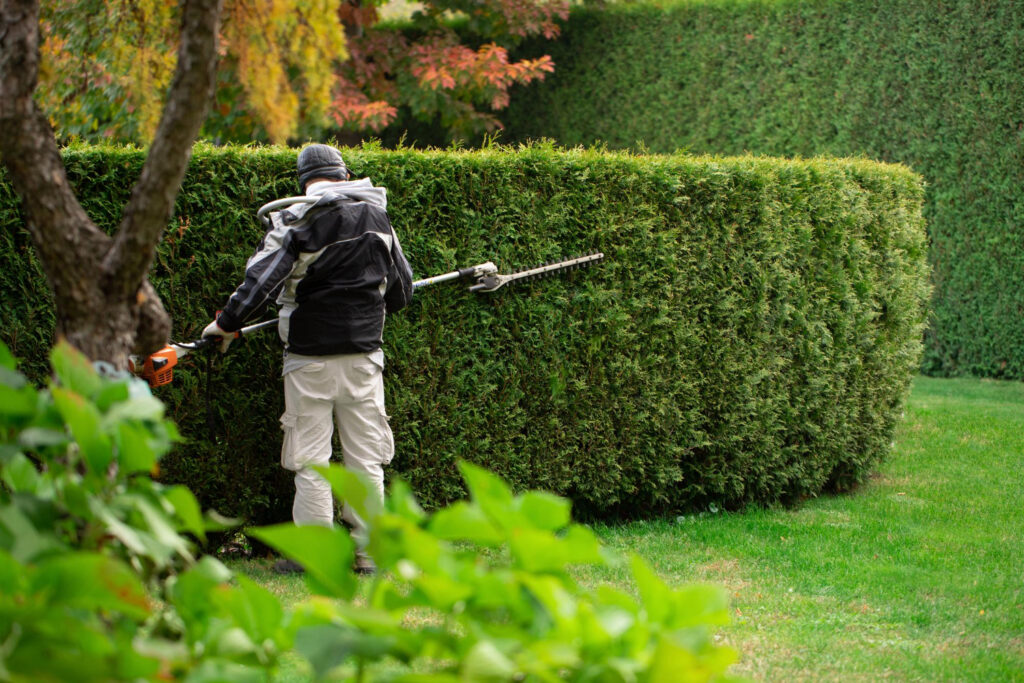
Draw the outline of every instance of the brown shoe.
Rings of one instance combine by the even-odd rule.
[[[279,574],[304,574],[304,567],[300,564],[290,559],[285,558],[277,561],[273,566],[273,571]]]
[[[354,564],[353,565],[353,570],[356,574],[367,575],[371,575],[376,573],[377,567],[371,558],[364,551],[356,551]]]

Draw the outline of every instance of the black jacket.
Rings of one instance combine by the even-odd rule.
[[[328,195],[310,209],[290,214],[290,210],[270,214],[271,227],[247,265],[245,278],[218,317],[218,324],[227,331],[235,331],[264,308],[269,300],[276,295],[280,317],[279,330],[288,352],[313,356],[377,351],[381,346],[385,314],[405,307],[412,298],[412,272],[384,209],[372,203]]]

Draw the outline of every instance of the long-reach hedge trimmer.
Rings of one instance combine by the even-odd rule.
[[[561,272],[582,268],[593,264],[603,259],[603,253],[595,253],[550,263],[509,274],[499,274],[497,268],[491,261],[413,282],[414,290],[439,283],[458,280],[471,280],[469,291],[484,293],[494,292],[504,286],[517,282],[542,278]],[[132,370],[141,376],[153,388],[168,384],[172,381],[174,367],[180,359],[192,352],[203,349],[217,342],[218,338],[206,337],[192,342],[172,343],[143,360],[132,358]],[[234,334],[237,338],[277,324],[279,320],[275,318],[241,328]],[[302,198],[289,198],[265,205],[260,212],[281,202],[294,203]]]

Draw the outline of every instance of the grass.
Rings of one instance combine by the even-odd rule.
[[[918,378],[890,457],[870,480],[852,495],[816,498],[793,510],[754,509],[739,513],[690,515],[676,519],[596,528],[604,543],[615,550],[640,553],[671,583],[708,582],[726,586],[732,597],[733,622],[720,635],[742,653],[734,672],[759,680],[894,680],[1024,681],[1024,383]],[[281,579],[252,563],[236,566],[291,601],[303,598],[305,588],[296,579]],[[624,573],[609,569],[588,569],[580,575],[585,584],[628,584]]]

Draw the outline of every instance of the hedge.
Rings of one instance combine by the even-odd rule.
[[[927,186],[925,213],[930,232],[935,292],[922,369],[933,375],[973,375],[1024,379],[1024,106],[1024,7],[1019,0],[899,0],[895,2],[798,0],[691,0],[658,4],[615,4],[603,9],[575,8],[558,42],[536,41],[522,47],[516,58],[551,53],[557,68],[544,82],[514,90],[502,140],[514,142],[545,137],[567,146],[602,142],[614,150],[639,145],[654,152],[747,153],[780,156],[861,156],[906,164],[924,176]]]
[[[928,291],[922,179],[904,167],[859,160],[644,156],[540,145],[475,151],[343,150],[352,170],[389,189],[389,211],[418,278],[489,260],[505,271],[599,250],[607,256],[599,266],[481,296],[452,283],[423,288],[408,309],[389,318],[385,336],[387,399],[398,451],[390,472],[408,480],[425,506],[435,508],[465,493],[455,464],[460,458],[485,466],[520,488],[546,489],[570,497],[581,517],[648,516],[702,508],[784,503],[855,485],[888,451],[912,374],[918,366]],[[187,438],[163,462],[162,478],[191,486],[205,505],[261,523],[290,518],[291,481],[279,467],[280,349],[275,333],[263,333],[238,341],[225,357],[191,355],[177,368],[173,384],[156,390]],[[153,279],[175,321],[173,339],[193,340],[235,286],[261,233],[254,211],[265,202],[295,193],[294,149],[199,147],[195,151],[174,216],[159,248]],[[4,305],[1,337],[28,367],[43,373],[53,314],[6,181],[0,184],[0,288]],[[72,179],[91,217],[113,227],[143,158],[135,149],[76,148],[65,152]]]

